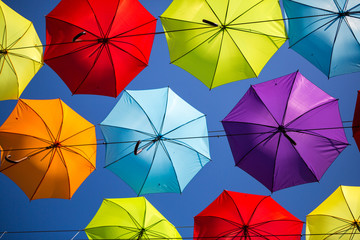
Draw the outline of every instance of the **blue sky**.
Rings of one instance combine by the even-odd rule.
[[[287,41],[270,60],[257,78],[238,81],[209,90],[205,85],[185,71],[170,63],[167,44],[163,33],[155,36],[154,43],[148,67],[137,76],[126,88],[130,90],[142,90],[169,86],[177,94],[197,109],[207,115],[208,131],[222,130],[221,120],[227,115],[251,85],[273,79],[299,70],[308,79],[333,97],[338,98],[342,121],[352,121],[357,92],[360,88],[359,73],[340,76],[329,79],[322,73],[294,51],[288,48]],[[14,232],[20,231],[69,230],[84,229],[95,214],[104,198],[117,198],[136,197],[134,191],[110,171],[104,168],[105,147],[99,145],[97,155],[97,170],[92,173],[76,192],[71,200],[55,199],[44,199],[29,201],[25,194],[6,175],[0,174],[0,236],[3,231]],[[179,229],[180,234],[185,238],[192,238],[193,217],[213,201],[224,189],[255,194],[267,195],[271,194],[265,187],[239,168],[235,167],[229,145],[225,137],[209,139],[212,162],[206,165],[189,184],[182,194],[167,193],[146,195],[147,199],[170,221],[177,227],[189,227]],[[327,171],[319,183],[312,183],[281,190],[272,194],[273,198],[294,215],[304,221],[307,215],[340,185],[360,185],[360,178],[358,172],[360,168],[360,155],[352,136],[351,129],[345,129],[347,139],[351,145],[344,150]],[[47,99],[60,98],[73,109],[97,127],[97,139],[103,139],[98,124],[103,121],[119,99],[92,95],[72,95],[66,86],[53,70],[44,65],[30,83],[21,97],[29,99]],[[59,1],[55,0],[4,0],[5,3],[20,14],[33,22],[43,44],[45,43],[45,15],[51,11]],[[76,232],[57,233],[5,234],[2,239],[71,239]],[[140,0],[153,16],[158,17],[170,4],[171,0]],[[6,119],[15,105],[17,101],[1,101],[0,106],[0,124]],[[85,233],[81,233],[74,239],[86,239]],[[160,19],[158,20],[157,31],[162,31]]]

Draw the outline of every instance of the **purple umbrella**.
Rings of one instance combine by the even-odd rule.
[[[345,148],[348,144],[341,121],[337,99],[330,96],[313,84],[298,72],[269,81],[251,86],[243,97],[222,122],[225,129],[236,165],[255,178],[272,192],[289,187],[306,183],[318,181],[336,158]]]

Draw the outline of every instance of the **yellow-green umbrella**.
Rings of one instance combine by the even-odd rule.
[[[262,69],[268,61],[287,39],[282,14],[278,0],[174,0],[160,18],[165,31],[168,44],[171,62],[189,72],[205,84],[210,89],[227,83],[243,79],[257,77]]]
[[[32,78],[43,65],[43,52],[42,45],[38,36],[32,23],[14,11],[1,1],[0,2],[0,100],[14,99],[18,99]]]
[[[181,237],[176,228],[143,197],[134,198],[104,199],[99,209],[94,217],[85,229],[85,231],[89,239],[138,239],[136,240],[145,239],[173,239],[179,240]]]
[[[340,186],[322,203],[306,217],[306,239],[309,240],[339,240],[337,239],[345,240],[349,239],[354,240],[360,239],[360,187],[350,186]]]

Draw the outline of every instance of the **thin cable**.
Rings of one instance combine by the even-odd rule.
[[[284,21],[300,19],[309,18],[323,17],[332,16],[336,16],[340,14],[338,13],[330,13],[326,14],[323,14],[307,16],[295,17],[290,17],[278,19],[273,19],[257,21],[240,23],[235,24],[231,24],[231,26],[237,26],[249,24],[253,24],[269,22]],[[173,30],[156,32],[146,33],[136,34],[123,36],[119,36],[112,38],[108,38],[111,39],[122,38],[138,36],[153,35],[163,34],[170,33],[186,31],[205,29],[211,28],[215,28],[215,26],[205,25],[204,27],[194,28],[185,29]],[[91,42],[95,42],[98,40],[96,39],[92,40],[87,40],[77,41],[73,42],[73,41],[69,42],[57,43],[40,45],[32,46],[28,46],[16,48],[9,48],[12,50],[26,49],[27,48],[45,47],[57,45],[62,45],[78,43]],[[356,14],[360,13],[360,11],[353,11],[355,12],[350,12],[350,14]]]

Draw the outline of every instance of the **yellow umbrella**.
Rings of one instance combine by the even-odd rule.
[[[331,240],[339,240],[337,239],[345,240],[349,239],[354,240],[360,239],[360,187],[350,186],[340,186],[322,203],[306,217],[306,240],[322,240],[324,239]]]
[[[38,36],[32,23],[14,11],[1,1],[0,2],[0,100],[18,99],[32,78],[43,65],[43,52],[42,45]]]
[[[176,229],[154,206],[143,197],[138,197],[134,198],[104,199],[97,213],[85,229],[85,231],[89,239],[124,239],[145,240],[154,239],[181,240],[182,238]]]

